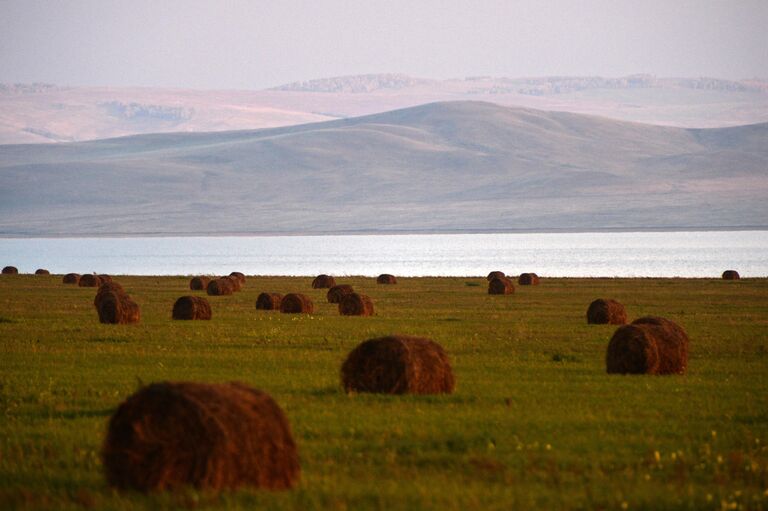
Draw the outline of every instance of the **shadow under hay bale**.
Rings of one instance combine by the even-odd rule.
[[[62,280],[64,284],[75,284],[75,285],[79,284],[80,276],[79,274],[73,273],[69,273],[65,275],[64,276]]]
[[[268,394],[240,383],[210,384],[187,382],[162,382],[143,387],[120,405],[110,420],[101,455],[107,482],[114,487],[148,492],[178,489],[187,486],[214,491],[234,489],[245,486],[274,490],[289,489],[298,482],[300,475],[299,457],[288,420],[282,410]]]
[[[140,322],[140,309],[137,303],[132,300],[127,294],[113,291],[107,291],[101,296],[96,306],[100,322],[106,324],[128,324]]]
[[[206,290],[208,285],[211,280],[209,277],[203,276],[196,276],[191,279],[189,285],[190,290],[202,291]]]
[[[354,290],[351,285],[342,284],[340,285],[336,285],[330,288],[326,295],[328,303],[334,303],[338,304],[343,297],[343,296],[348,295],[354,292]]]
[[[172,311],[172,319],[177,320],[210,320],[212,316],[212,312],[209,302],[204,298],[196,296],[181,296],[174,304]]]
[[[388,336],[368,340],[360,344],[350,352],[341,369],[342,385],[346,392],[365,392],[395,394],[430,394],[453,393],[455,382],[449,359],[441,346],[430,339],[406,336]]]
[[[100,286],[101,282],[100,278],[96,275],[92,274],[85,274],[80,277],[78,284],[79,287],[96,287]]]
[[[397,284],[397,280],[395,276],[390,274],[382,274],[377,277],[377,284],[392,285]]]
[[[46,269],[44,269],[40,268],[42,269],[38,269],[35,271],[35,275],[50,275],[50,272]]]
[[[229,277],[236,278],[239,283],[242,287],[245,284],[246,280],[246,278],[244,274],[240,272],[234,271],[229,274]]]
[[[319,289],[330,288],[336,285],[335,279],[330,276],[325,274],[321,274],[314,279],[312,283],[312,289]]]
[[[727,280],[740,280],[740,276],[739,273],[735,270],[725,270],[722,275],[722,279]]]
[[[256,304],[256,309],[261,310],[280,310],[283,295],[278,293],[269,293],[263,292],[257,297]]]
[[[10,275],[13,274],[18,274],[18,270],[16,267],[12,266],[7,266],[2,269],[2,274]]]
[[[233,279],[225,278],[218,278],[210,281],[207,285],[206,290],[208,295],[213,296],[217,296],[232,295],[235,290],[233,282]]]
[[[627,323],[627,316],[625,308],[622,304],[612,299],[595,299],[589,306],[586,314],[588,324],[605,324],[622,325]]]
[[[340,315],[371,316],[374,312],[374,308],[372,300],[366,295],[354,292],[350,294],[342,296],[338,306]]]
[[[280,310],[283,313],[306,313],[310,314],[313,313],[313,303],[309,297],[303,294],[295,293],[286,294],[281,301]]]
[[[515,290],[512,280],[506,277],[500,278],[495,278],[490,281],[488,287],[488,294],[493,295],[502,295],[513,294]]]
[[[486,277],[489,282],[497,278],[506,278],[506,276],[504,272],[500,271],[492,271]]]
[[[608,373],[629,374],[653,374],[657,375],[674,374],[685,374],[687,366],[689,338],[681,327],[673,322],[664,318],[656,317],[644,317],[636,320],[629,325],[623,326],[616,330],[609,343],[606,354],[606,367]]]
[[[535,273],[522,273],[518,279],[518,285],[539,285],[540,281],[539,276]]]

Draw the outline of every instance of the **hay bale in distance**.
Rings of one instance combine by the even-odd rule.
[[[40,268],[35,271],[35,275],[50,275],[50,272],[46,269],[44,269]]]
[[[239,279],[235,277],[229,276],[223,276],[225,277],[221,277],[221,279],[229,280],[231,283],[234,292],[238,292],[241,291],[242,285]]]
[[[397,280],[395,276],[390,274],[382,274],[377,277],[377,284],[392,285],[397,284]]]
[[[336,285],[330,288],[326,295],[328,303],[339,303],[343,296],[348,295],[354,292],[354,290],[351,285],[342,284],[340,285]]]
[[[172,311],[172,319],[177,320],[210,320],[212,316],[211,308],[209,303],[206,298],[195,296],[181,296],[174,304]]]
[[[269,293],[263,292],[257,297],[256,304],[256,309],[261,310],[280,310],[281,304],[283,298],[283,294],[273,293]]]
[[[246,283],[246,278],[244,274],[240,272],[234,271],[229,274],[229,278],[230,277],[237,279],[240,285],[242,286]]]
[[[102,294],[96,306],[100,322],[106,324],[128,324],[140,322],[140,309],[137,303],[130,298],[127,294],[115,291],[109,291]]]
[[[325,274],[321,274],[314,279],[312,283],[312,289],[319,289],[330,288],[336,285],[335,279],[330,276]]]
[[[291,293],[284,296],[280,304],[280,311],[283,313],[306,313],[310,314],[313,313],[313,303],[309,297],[303,294],[295,293]]]
[[[722,279],[727,280],[740,280],[740,276],[739,273],[735,270],[725,270],[722,275]]]
[[[225,278],[218,278],[210,281],[206,288],[207,294],[211,296],[218,296],[231,295],[234,293],[235,287],[234,289],[233,279]]]
[[[522,273],[518,279],[518,285],[539,285],[540,281],[539,276],[535,273]]]
[[[208,276],[194,276],[190,281],[189,286],[190,290],[202,291],[206,290],[208,285],[211,280]]]
[[[85,274],[80,277],[78,284],[79,287],[99,287],[101,283],[99,276],[92,274]]]
[[[441,346],[430,339],[399,335],[370,339],[360,344],[350,352],[341,369],[342,385],[346,392],[366,392],[396,394],[430,394],[453,393],[455,382],[449,359]]]
[[[515,290],[512,280],[506,277],[496,278],[492,279],[489,283],[488,290],[488,294],[495,295],[502,295],[513,294]]]
[[[664,318],[656,317],[644,317],[636,320],[632,323],[618,328],[610,340],[606,354],[606,367],[608,373],[631,374],[653,374],[657,375],[672,374],[685,374],[687,366],[689,338],[681,327],[673,322]]]
[[[126,294],[126,293],[122,285],[114,281],[105,282],[100,285],[95,296],[94,301],[94,305],[98,308],[99,304],[105,296],[109,293],[113,293]]]
[[[282,410],[268,394],[240,383],[210,384],[187,382],[161,382],[143,387],[122,403],[110,419],[101,454],[107,482],[114,487],[148,492],[177,489],[186,486],[215,491],[246,486],[274,490],[289,489],[299,481],[300,468],[297,450],[288,421]]]
[[[6,275],[14,274],[18,274],[18,270],[16,267],[12,266],[7,266],[2,269],[2,274],[8,274]]]
[[[79,285],[80,275],[75,273],[69,273],[63,276],[63,283],[66,284],[70,284]]]
[[[506,276],[504,272],[500,271],[491,271],[486,277],[489,282],[496,278],[505,278]]]
[[[374,309],[372,300],[366,295],[352,292],[353,293],[342,296],[338,306],[340,315],[369,316],[373,315]]]
[[[607,324],[622,325],[627,323],[627,316],[625,308],[622,304],[612,299],[595,299],[589,306],[586,314],[588,324]]]
[[[98,276],[100,280],[100,283],[108,282],[112,282],[113,280],[111,276],[106,274],[99,274]]]

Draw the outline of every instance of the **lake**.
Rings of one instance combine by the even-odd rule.
[[[22,273],[32,273],[38,268],[47,268],[53,273],[91,273],[154,275],[226,274],[232,271],[261,275],[374,275],[390,273],[400,276],[483,276],[493,269],[514,275],[523,272],[535,272],[541,276],[558,277],[719,277],[725,269],[736,269],[744,277],[768,277],[768,231],[705,231],[701,232],[645,232],[377,235],[209,237],[53,238],[0,238],[0,266],[13,265]]]

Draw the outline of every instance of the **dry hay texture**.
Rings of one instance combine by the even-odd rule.
[[[325,274],[321,274],[314,279],[312,283],[312,288],[317,289],[330,288],[336,285],[335,279],[330,276]]]
[[[85,274],[80,277],[78,284],[79,287],[99,287],[101,283],[99,276],[92,274]]]
[[[235,290],[233,282],[233,279],[225,278],[220,278],[212,280],[208,283],[206,288],[207,294],[211,296],[215,296],[232,295]]]
[[[586,314],[588,324],[605,324],[622,325],[627,323],[627,316],[625,308],[621,303],[611,299],[595,299],[589,306]]]
[[[230,273],[229,277],[235,278],[239,282],[241,286],[245,284],[246,280],[246,278],[244,274],[240,272],[234,271]]]
[[[729,280],[740,280],[740,276],[738,272],[735,270],[725,270],[722,275],[722,279]]]
[[[518,285],[539,285],[540,281],[539,276],[535,273],[522,273],[518,279]]]
[[[108,282],[112,282],[113,280],[111,276],[106,274],[99,274],[98,276],[100,280],[101,283]]]
[[[127,294],[122,286],[122,285],[114,281],[109,281],[101,284],[98,289],[96,295],[94,299],[94,304],[98,309],[98,305],[108,293],[112,293]]]
[[[96,306],[100,322],[106,324],[128,324],[140,322],[140,309],[137,303],[132,300],[127,294],[111,291],[104,293]]]
[[[489,282],[496,278],[505,278],[506,276],[504,272],[500,271],[492,271],[486,277]]]
[[[406,336],[389,336],[367,340],[360,344],[350,352],[341,369],[342,385],[346,392],[365,392],[395,394],[448,394],[453,392],[455,385],[454,375],[448,358],[442,347],[430,339]]]
[[[261,310],[280,310],[281,303],[284,295],[277,293],[269,293],[263,292],[257,297],[256,304],[256,309]]]
[[[313,303],[309,297],[303,294],[295,293],[291,293],[284,296],[280,304],[280,311],[283,313],[305,313],[312,314],[314,309]]]
[[[181,296],[174,304],[172,311],[172,319],[177,320],[210,320],[212,316],[211,308],[209,302],[204,297],[190,296]]]
[[[221,277],[221,279],[230,281],[233,289],[236,293],[237,292],[241,291],[242,285],[241,281],[238,278],[230,276],[223,276],[225,277]]]
[[[346,295],[352,294],[355,291],[351,285],[342,284],[340,285],[336,285],[330,288],[326,295],[328,303],[340,303],[341,299]]]
[[[289,489],[298,482],[300,475],[299,457],[288,420],[282,410],[268,394],[240,383],[210,384],[187,382],[161,382],[143,387],[120,405],[110,420],[101,455],[107,482],[114,487],[145,492],[171,490],[187,486],[216,491],[247,486],[274,490]]]
[[[672,321],[658,317],[644,317],[617,329],[609,343],[606,354],[606,365],[608,373],[630,374],[652,374],[656,375],[675,374],[685,374],[687,367],[689,339],[684,330]]]
[[[2,269],[2,274],[18,274],[18,270],[16,267],[12,266],[7,266]]]
[[[211,280],[209,277],[203,276],[196,276],[191,279],[189,285],[190,290],[195,290],[197,291],[202,290],[206,290],[208,285]]]
[[[44,269],[40,268],[35,271],[35,275],[50,275],[50,272],[46,269]]]
[[[65,275],[64,276],[62,280],[64,284],[75,284],[75,285],[79,284],[80,276],[79,274],[73,273],[69,273]]]
[[[340,314],[343,315],[366,316],[371,316],[374,312],[374,308],[372,300],[366,295],[358,293],[351,293],[342,297],[338,305]]]
[[[390,274],[382,274],[377,277],[377,284],[383,284],[392,285],[397,284],[397,280],[395,276]]]
[[[515,290],[512,280],[506,277],[496,278],[492,279],[489,283],[488,290],[488,294],[495,295],[500,295],[513,294]]]

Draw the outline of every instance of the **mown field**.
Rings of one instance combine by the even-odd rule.
[[[0,276],[0,509],[403,509],[768,509],[768,279],[734,281],[669,279],[544,279],[539,287],[519,287],[512,296],[488,296],[484,278],[402,278],[396,286],[379,286],[370,278],[338,278],[373,297],[377,315],[367,318],[339,316],[335,305],[326,303],[324,290],[310,290],[311,278],[249,277],[243,291],[229,297],[211,297],[212,321],[181,322],[170,320],[172,302],[188,292],[188,277],[115,277],[142,307],[142,322],[134,326],[99,325],[92,301],[96,290],[62,285],[60,276]],[[119,493],[106,486],[98,456],[109,416],[119,403],[143,384],[162,380],[241,381],[269,392],[287,413],[299,447],[303,475],[297,489],[285,492],[246,490],[218,495],[189,489],[170,494]],[[362,340],[393,333],[427,336],[442,344],[451,358],[457,381],[456,393],[445,396],[346,395],[340,388],[339,368],[347,353]],[[643,315],[662,315],[682,324],[692,340],[688,372],[685,376],[618,376],[605,374],[604,350],[616,326],[586,325],[585,310],[599,296],[624,302],[631,320]],[[261,291],[304,292],[316,301],[314,315],[289,315],[254,310],[255,299]]]

